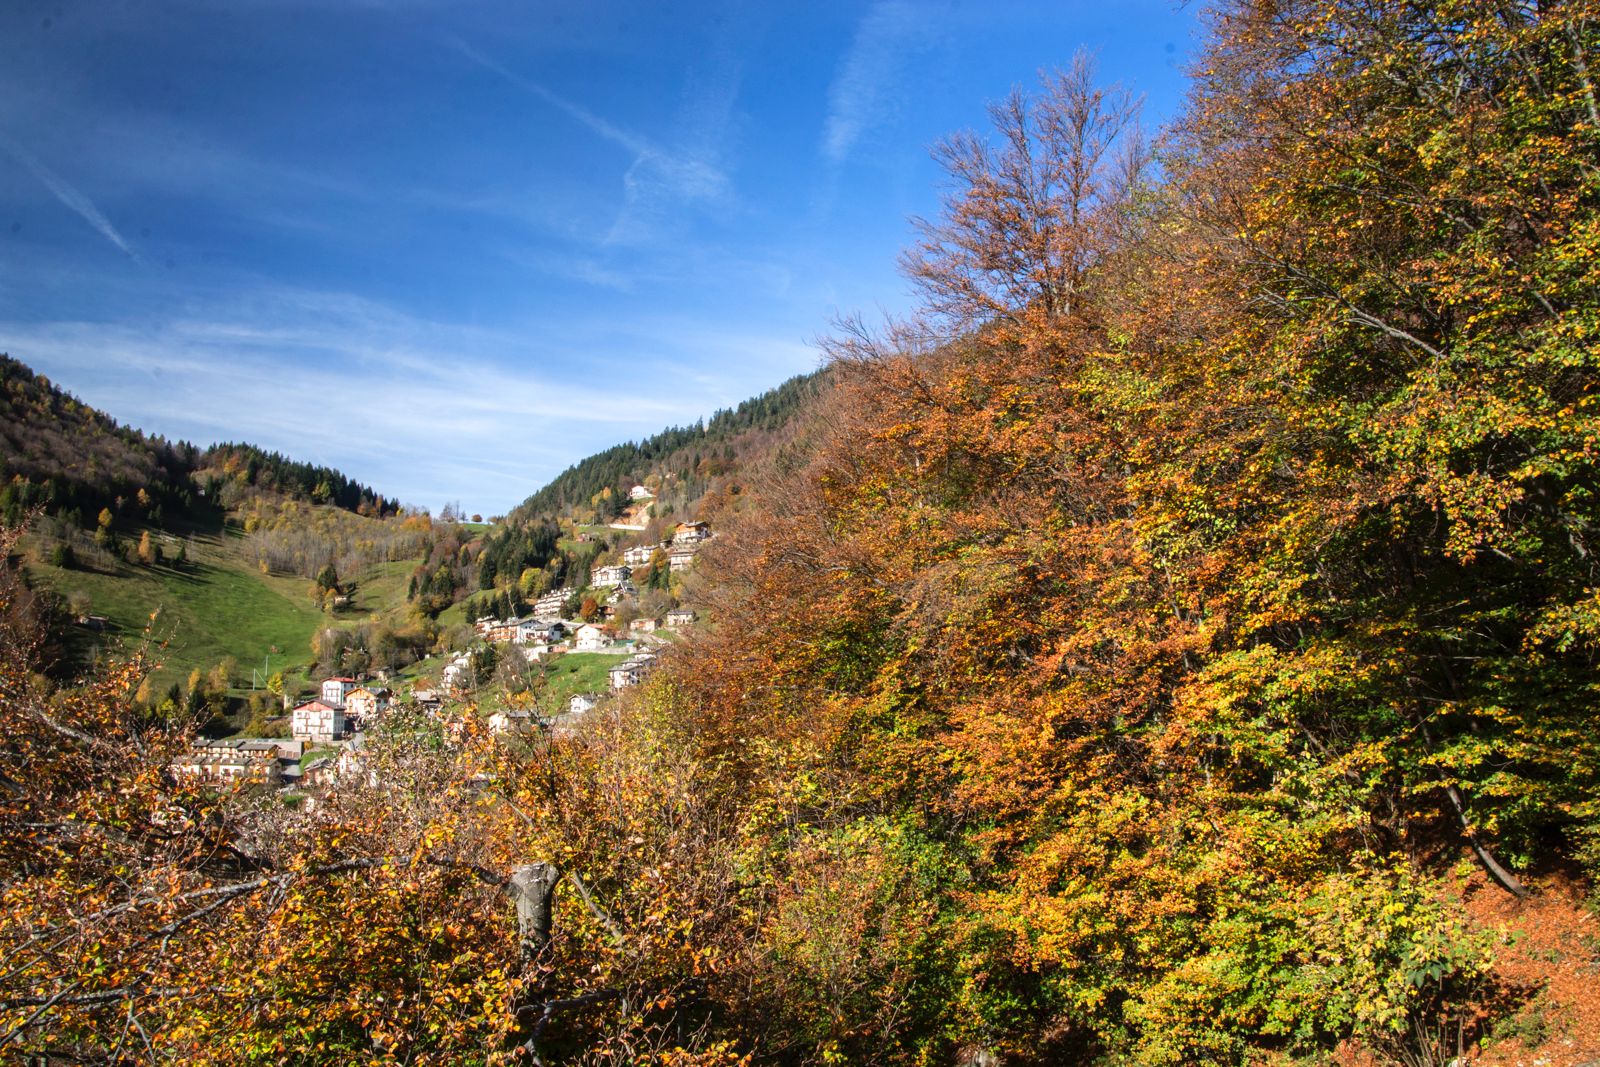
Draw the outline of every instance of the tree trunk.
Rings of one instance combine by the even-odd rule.
[[[1529,893],[1516,877],[1499,863],[1491,851],[1480,840],[1467,816],[1462,795],[1455,785],[1446,786],[1447,795],[1454,809],[1463,833],[1480,864],[1497,884],[1520,899],[1526,899]]]
[[[539,862],[515,867],[510,879],[510,891],[516,906],[521,960],[526,965],[539,957],[548,945],[551,937],[553,890],[560,877],[560,872],[552,863]]]

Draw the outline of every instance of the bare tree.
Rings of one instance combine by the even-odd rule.
[[[989,110],[1001,142],[997,146],[972,131],[955,135],[935,148],[935,156],[954,180],[939,220],[913,219],[922,239],[902,257],[902,269],[921,289],[929,311],[959,328],[1041,312],[1049,318],[1070,315],[1088,276],[1118,238],[1121,218],[1148,167],[1149,151],[1138,122],[1140,102],[1121,87],[1097,87],[1092,58],[1080,51],[1068,69],[1044,76],[1041,92],[1034,96],[1017,89]]]

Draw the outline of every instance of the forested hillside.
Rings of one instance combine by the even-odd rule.
[[[243,688],[253,666],[274,665],[252,687],[260,705],[268,672],[305,685],[320,665],[311,638],[325,627],[345,628],[380,614],[392,616],[386,630],[408,635],[408,662],[427,652],[441,635],[436,623],[408,618],[402,588],[389,588],[387,565],[426,555],[433,523],[424,515],[400,516],[398,506],[334,469],[293,461],[248,445],[196,446],[144,434],[89,406],[13,358],[0,356],[0,518],[12,526],[27,522],[17,579],[27,593],[28,613],[47,625],[47,670],[68,678],[109,650],[147,640],[158,645],[157,668],[140,688],[141,700],[152,707],[167,699],[205,705],[215,716],[233,708],[235,721],[215,718],[212,729],[238,727],[245,719]],[[201,677],[208,679],[203,702],[196,691]]]
[[[137,503],[159,522],[163,509],[178,515],[196,508],[197,494],[188,477],[198,461],[198,451],[191,445],[147,436],[78,401],[15,359],[0,353],[0,499],[0,516],[13,525],[36,507],[92,530],[99,510],[144,494]]]
[[[85,404],[12,357],[0,353],[0,483],[0,515],[13,525],[34,508],[92,531],[102,507],[117,513],[136,506],[136,516],[160,527],[164,520],[214,521],[224,488],[237,496],[235,487],[256,488],[365,514],[390,515],[399,506],[333,468],[295,461],[245,444],[221,444],[202,449],[187,442],[174,443],[118,423],[114,418]]]
[[[1600,1058],[1595,879],[1600,873],[1600,349],[1600,2],[1218,0],[1185,112],[1170,130],[1144,131],[1134,99],[1079,60],[992,107],[993,129],[946,140],[947,199],[902,263],[924,300],[914,319],[841,331],[822,388],[787,423],[784,459],[766,465],[699,556],[708,624],[668,651],[648,684],[574,725],[512,741],[486,734],[472,708],[394,717],[372,736],[363,771],[309,815],[176,780],[165,769],[190,724],[145,716],[128,699],[141,665],[110,668],[79,690],[41,687],[21,623],[0,628],[0,871],[0,1041],[37,1058],[203,1062],[1046,1065],[1586,1064]],[[526,506],[523,515],[587,506],[641,472],[635,445]],[[531,526],[517,562],[548,547]]]
[[[1466,1052],[1512,1058],[1540,1045],[1560,1063],[1600,1056],[1593,993],[1563,977],[1596,961],[1583,927],[1600,836],[1595,564],[1600,120],[1588,72],[1599,28],[1594,4],[1365,4],[1222,4],[1185,121],[1148,152],[1127,95],[1095,86],[1086,61],[995,107],[992,137],[957,136],[939,149],[954,184],[903,265],[927,301],[920,321],[836,341],[835,393],[810,467],[763,495],[724,546],[719,628],[682,657],[661,706],[691,728],[720,824],[742,827],[728,851],[744,900],[730,909],[685,883],[684,912],[716,915],[750,963],[737,969],[759,1006],[745,1036],[768,1049],[796,1040],[854,1062],[946,1056],[978,1046],[1013,1062],[1266,1062],[1331,1054],[1349,1039],[1384,1061],[1443,1064]]]
[[[649,480],[664,511],[669,506],[685,518],[715,479],[766,455],[794,415],[816,393],[824,378],[822,371],[790,379],[771,390],[691,426],[669,428],[638,443],[628,442],[586,458],[533,494],[506,517],[511,522],[572,517],[576,509],[583,521],[607,522],[621,514],[628,501],[628,488]]]

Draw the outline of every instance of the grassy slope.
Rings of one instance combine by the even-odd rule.
[[[376,563],[357,577],[354,598],[354,613],[364,617],[392,612],[405,605],[410,576],[420,561],[416,559]]]
[[[541,701],[550,710],[564,710],[571,696],[580,693],[602,693],[608,690],[608,670],[629,656],[600,653],[569,653],[554,658],[545,670],[546,687]]]
[[[186,677],[191,669],[207,670],[230,654],[240,662],[236,683],[248,687],[251,667],[259,668],[269,654],[273,671],[283,670],[290,685],[302,684],[311,661],[310,639],[317,629],[331,623],[355,622],[403,603],[406,583],[414,562],[380,563],[358,579],[355,609],[330,618],[316,609],[307,594],[308,582],[298,577],[263,575],[242,552],[239,538],[231,534],[197,534],[190,543],[190,562],[182,568],[133,566],[119,561],[111,573],[31,565],[32,576],[64,595],[87,593],[92,613],[110,617],[124,643],[135,644],[148,624],[155,639],[166,643],[154,656],[161,666],[154,679],[159,689]],[[176,548],[176,540],[164,543],[169,557]],[[160,611],[152,626],[151,613]]]

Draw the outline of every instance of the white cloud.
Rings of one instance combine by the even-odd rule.
[[[636,155],[645,155],[656,151],[655,147],[643,138],[619,127],[582,106],[563,97],[540,84],[517,74],[479,51],[458,37],[450,36],[445,39],[465,57],[562,111],[601,138],[619,146]]]
[[[486,513],[506,510],[587,453],[701,417],[780,380],[814,358],[796,342],[694,329],[687,323],[620,324],[608,337],[523,333],[428,321],[349,294],[263,289],[239,299],[137,325],[80,321],[0,322],[0,347],[119,420],[152,432],[205,444],[223,440],[247,441],[303,460],[329,464],[387,494],[432,508],[457,498]],[[565,379],[581,361],[583,375]]]
[[[843,163],[863,136],[892,116],[909,59],[931,40],[928,10],[906,0],[878,0],[859,23],[851,45],[840,65],[829,91],[829,109],[822,141],[822,154],[829,163],[836,166]]]

